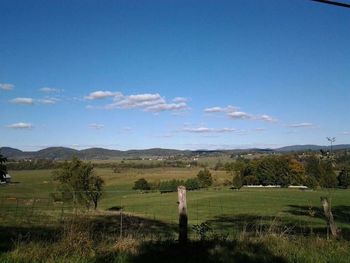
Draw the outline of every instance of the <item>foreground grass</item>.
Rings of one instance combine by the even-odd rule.
[[[174,240],[143,240],[127,237],[109,242],[95,244],[88,234],[74,232],[74,235],[67,235],[56,242],[51,243],[43,242],[21,242],[15,245],[15,249],[0,255],[0,261],[9,263],[26,262],[137,262],[209,262],[243,262],[247,263],[258,262],[310,262],[345,263],[350,261],[350,245],[349,241],[329,240],[315,237],[309,238],[286,236],[271,233],[253,237],[239,236],[230,240],[211,238],[204,240],[193,240],[184,245],[180,245]]]

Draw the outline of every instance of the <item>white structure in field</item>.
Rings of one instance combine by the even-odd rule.
[[[281,188],[281,186],[279,185],[265,185],[267,186],[261,185],[245,185],[242,187],[253,188]]]
[[[308,187],[303,185],[291,185],[289,186],[288,187],[288,188],[297,189],[308,189]]]

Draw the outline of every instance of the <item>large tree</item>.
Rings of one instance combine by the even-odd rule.
[[[59,190],[63,196],[76,202],[84,205],[89,209],[92,203],[96,210],[98,202],[102,195],[103,186],[104,182],[102,178],[98,176],[94,173],[93,166],[89,161],[89,163],[85,163],[80,160],[76,157],[73,157],[72,161],[68,162],[65,162],[62,168],[58,170],[54,171],[54,179],[60,183]]]

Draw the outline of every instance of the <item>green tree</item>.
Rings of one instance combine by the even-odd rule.
[[[256,176],[252,175],[248,175],[250,176],[245,176],[242,181],[243,184],[246,185],[255,185],[259,184],[259,182]]]
[[[88,209],[93,203],[95,210],[102,195],[103,186],[104,182],[102,178],[98,176],[96,176],[93,170],[93,165],[89,162],[90,163],[85,163],[80,160],[76,157],[72,157],[74,158],[69,162],[66,161],[63,165],[63,167],[58,170],[54,171],[54,180],[60,183],[59,187],[59,191],[61,192],[64,199],[74,200],[72,201],[85,205]]]
[[[237,174],[233,177],[233,178],[232,182],[233,186],[239,189],[243,186],[242,177],[241,175]]]
[[[344,188],[346,188],[350,187],[350,169],[348,168],[343,168],[339,174],[338,179],[339,183],[339,187],[340,186]]]
[[[213,182],[213,180],[210,172],[206,167],[204,170],[200,170],[197,175],[199,182],[201,188],[205,188],[211,186]]]
[[[149,184],[146,179],[142,178],[139,179],[134,182],[134,186],[133,189],[136,190],[150,190],[151,188]]]
[[[197,178],[190,178],[185,181],[185,185],[187,190],[195,190],[200,188],[200,184]]]
[[[320,181],[320,183],[321,187],[328,188],[333,188],[337,187],[338,183],[338,180],[334,169],[333,164],[331,160],[326,160],[321,162],[322,167],[324,171],[324,173],[321,178]]]
[[[0,155],[0,181],[4,181],[5,179],[5,177],[7,173],[7,165],[6,167],[7,158],[5,157],[1,154]]]
[[[290,171],[290,183],[293,185],[301,185],[305,184],[305,168],[300,161],[299,161],[295,158],[290,158],[288,162],[289,167]]]

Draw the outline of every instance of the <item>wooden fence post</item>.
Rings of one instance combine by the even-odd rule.
[[[179,219],[179,242],[182,243],[186,243],[187,241],[187,228],[188,222],[187,209],[186,194],[186,190],[185,186],[179,186],[178,189],[178,199]]]
[[[323,208],[327,223],[327,239],[328,237],[328,232],[330,228],[332,235],[332,236],[336,238],[338,235],[338,230],[335,223],[331,209],[331,204],[329,199],[327,198],[329,197],[321,197],[321,203],[323,207]]]

